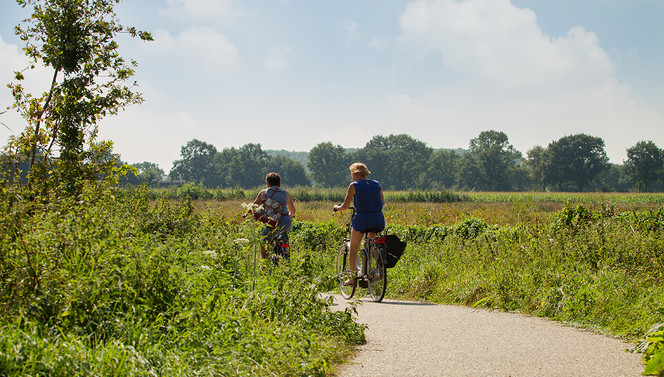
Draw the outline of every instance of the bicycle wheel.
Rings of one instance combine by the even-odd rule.
[[[355,292],[356,285],[347,286],[343,283],[354,276],[348,268],[349,249],[350,251],[349,242],[345,240],[340,247],[339,252],[337,258],[337,275],[338,285],[340,289],[342,296],[346,299],[351,299]]]
[[[369,291],[374,302],[381,302],[384,297],[387,285],[387,270],[384,263],[383,252],[382,248],[372,245],[370,250],[369,267],[367,271],[369,279]]]

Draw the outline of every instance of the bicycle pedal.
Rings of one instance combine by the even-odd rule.
[[[358,285],[360,286],[358,287],[364,288],[368,288],[368,282],[365,280],[359,280]]]

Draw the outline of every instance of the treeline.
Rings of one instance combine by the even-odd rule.
[[[482,132],[470,141],[468,150],[436,150],[421,141],[405,134],[373,137],[363,148],[349,150],[329,142],[322,142],[311,149],[306,156],[306,164],[300,155],[287,156],[285,151],[263,151],[260,144],[247,144],[238,148],[226,148],[220,151],[210,144],[196,139],[190,141],[181,148],[181,159],[175,161],[168,176],[155,164],[147,162],[133,165],[138,170],[126,178],[126,182],[155,184],[165,179],[173,183],[194,183],[209,188],[251,188],[263,186],[265,174],[271,171],[279,172],[286,186],[312,186],[324,188],[345,187],[351,179],[347,168],[354,161],[365,162],[372,172],[371,177],[380,181],[385,189],[400,190],[439,190],[518,191],[662,191],[664,187],[664,152],[651,141],[641,141],[627,149],[623,166],[609,163],[603,139],[585,134],[567,135],[544,146],[535,146],[524,155],[510,144],[508,137],[504,132],[491,130]]]

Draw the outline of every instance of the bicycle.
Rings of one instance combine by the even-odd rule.
[[[341,295],[346,299],[352,298],[358,285],[362,288],[367,288],[372,299],[376,302],[381,302],[384,297],[387,285],[387,274],[384,244],[386,238],[378,236],[374,238],[367,237],[369,233],[381,233],[375,229],[369,229],[364,234],[364,239],[363,246],[358,253],[358,259],[353,267],[349,262],[350,242],[350,229],[353,217],[355,216],[355,207],[348,207],[352,212],[348,226],[348,237],[344,238],[339,250],[336,263],[337,277]],[[347,280],[355,278],[355,284],[349,285],[344,284]],[[361,266],[357,274],[353,272],[359,264]]]
[[[286,262],[290,262],[290,253],[289,244],[283,241],[281,233],[279,235],[269,240],[268,244],[269,246],[269,250],[272,250],[272,254],[270,257],[270,259],[275,266],[278,266],[280,258]]]
[[[289,244],[283,240],[283,234],[280,233],[273,237],[268,237],[267,241],[268,247],[268,253],[270,250],[273,254],[268,257],[274,265],[278,266],[280,258],[287,262],[290,262],[290,253]],[[246,219],[249,213],[245,213],[242,217]],[[272,232],[276,231],[276,228],[273,228]],[[251,212],[253,213],[253,209]]]

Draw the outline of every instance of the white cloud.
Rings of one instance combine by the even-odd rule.
[[[194,27],[184,31],[178,35],[173,36],[167,31],[163,29],[155,31],[155,41],[146,45],[146,50],[156,53],[163,59],[170,59],[163,64],[171,64],[179,62],[189,69],[202,70],[208,73],[221,72],[232,70],[239,64],[240,58],[237,47],[225,35],[210,27]]]
[[[538,27],[535,13],[528,9],[517,8],[508,0],[417,0],[407,6],[400,18],[401,34],[399,42],[418,56],[423,50],[441,59],[445,68],[461,75],[461,79],[436,91],[414,95],[394,95],[388,101],[394,124],[412,124],[411,135],[428,142],[431,134],[447,143],[443,145],[434,141],[433,145],[443,147],[467,147],[469,140],[477,136],[482,130],[493,129],[505,131],[514,145],[524,153],[535,145],[545,145],[566,135],[583,132],[604,138],[610,159],[619,164],[624,157],[625,148],[661,133],[658,129],[664,120],[661,115],[639,108],[635,101],[630,87],[616,78],[614,65],[608,53],[602,49],[596,34],[581,27],[572,28],[563,38],[550,38]]]
[[[464,74],[470,81],[501,90],[514,91],[525,91],[528,95],[543,90],[548,92],[582,87],[602,85],[614,75],[614,67],[608,55],[600,46],[596,35],[580,27],[572,28],[566,37],[554,39],[544,34],[537,24],[535,13],[528,9],[517,8],[508,0],[418,0],[408,6],[401,16],[402,42],[413,45],[423,46],[428,50],[441,55],[446,67],[458,73]]]
[[[355,21],[347,20],[343,20],[339,23],[343,31],[346,42],[349,43],[355,40],[359,39],[360,35],[359,36],[358,25]]]
[[[280,45],[271,49],[266,57],[264,62],[264,66],[267,70],[274,71],[284,71],[290,69],[290,63],[288,57],[292,52],[292,48],[286,45]]]
[[[136,163],[147,161],[156,163],[167,173],[172,167],[172,162],[180,158],[180,149],[189,140],[196,138],[205,140],[207,135],[200,126],[200,121],[190,114],[180,110],[159,108],[145,104],[140,106],[133,106],[115,116],[105,118],[99,128],[99,140],[113,140],[115,152],[120,154],[123,161],[130,163]]]
[[[233,16],[236,11],[235,9],[234,0],[166,0],[167,8],[162,9],[161,12],[163,15],[177,18],[188,17],[202,18],[223,17]]]
[[[370,41],[368,46],[373,50],[378,51],[382,51],[386,49],[390,45],[390,41],[389,40],[385,38],[381,38],[371,37]]]

